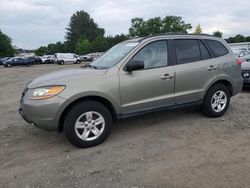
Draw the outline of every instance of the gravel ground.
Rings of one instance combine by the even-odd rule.
[[[0,141],[0,187],[120,187],[189,187],[193,188],[210,187],[250,187],[250,90],[245,90],[240,94],[232,98],[231,105],[227,113],[221,118],[213,119],[205,117],[196,109],[173,110],[150,114],[117,122],[113,131],[107,140],[102,144],[96,147],[85,149],[79,149],[71,145],[66,139],[63,133],[47,132],[27,124],[19,115],[17,111],[21,92],[27,82],[36,77],[54,70],[72,68],[80,65],[36,65],[38,66],[9,68],[0,67]]]

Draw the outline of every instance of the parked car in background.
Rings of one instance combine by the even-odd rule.
[[[93,62],[95,60],[104,54],[104,52],[98,52],[94,53]]]
[[[66,63],[70,63],[79,64],[81,63],[81,59],[76,54],[72,53],[56,53],[55,56],[57,64],[62,65]]]
[[[246,47],[245,49],[243,48],[239,49],[234,49],[233,51],[236,56],[236,57],[240,58],[241,62],[250,61],[250,53]]]
[[[41,64],[42,62],[41,58],[37,56],[31,56],[33,57],[28,57],[26,58],[34,64]]]
[[[125,41],[116,45],[95,61],[83,68],[64,70],[48,74],[33,80],[26,85],[21,97],[19,112],[25,121],[41,128],[52,131],[63,131],[71,143],[79,147],[88,147],[98,145],[106,139],[111,131],[113,122],[117,119],[129,117],[170,108],[196,105],[201,107],[201,111],[206,115],[213,118],[222,116],[228,109],[231,97],[241,92],[243,81],[241,74],[241,64],[223,39],[206,35],[170,34],[145,37]]]
[[[12,58],[11,58],[7,60],[5,60],[3,64],[5,67],[20,66],[29,66],[33,64],[34,63],[26,58],[20,57],[14,57]]]
[[[53,55],[45,55],[41,57],[41,63],[44,64],[52,64],[56,62],[55,56]]]
[[[244,80],[243,86],[246,87],[250,87],[250,62],[244,61],[246,62],[243,62],[241,67],[242,71],[242,76]]]
[[[90,57],[90,55],[88,54],[84,55],[79,56],[80,60],[83,61],[89,61]]]
[[[96,53],[92,53],[80,56],[80,59],[83,61],[94,61],[95,60],[103,54],[105,53],[103,52],[94,52]]]
[[[5,58],[1,58],[0,61],[0,65],[3,65],[4,61],[5,61],[11,58],[12,57],[3,57]]]

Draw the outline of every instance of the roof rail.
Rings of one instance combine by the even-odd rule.
[[[179,35],[189,35],[193,36],[191,35],[204,36],[211,36],[215,37],[212,35],[203,33],[199,34],[188,33],[182,32],[169,32],[167,33],[162,33],[150,35],[145,37],[141,37],[140,41],[153,37],[160,36],[164,36]],[[134,37],[134,39],[138,38],[139,37]]]

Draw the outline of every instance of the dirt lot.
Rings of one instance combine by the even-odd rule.
[[[0,68],[0,153],[0,187],[193,187],[250,187],[250,90],[246,90],[232,99],[230,109],[223,118],[213,119],[205,117],[196,109],[191,109],[168,111],[146,115],[118,122],[109,138],[101,145],[93,148],[83,149],[76,148],[67,141],[63,133],[47,132],[29,125],[21,119],[17,111],[19,104],[20,93],[28,81],[40,75],[59,69],[64,69],[74,67],[79,67],[79,65],[67,65],[63,66],[53,65],[39,65],[31,67],[5,68]]]

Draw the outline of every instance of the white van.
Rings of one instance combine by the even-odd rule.
[[[81,62],[79,57],[75,54],[71,53],[57,53],[55,54],[56,60],[56,62],[60,65],[67,63],[71,63],[78,64]]]

